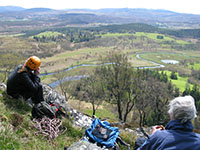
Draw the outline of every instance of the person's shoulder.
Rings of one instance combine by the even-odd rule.
[[[167,139],[171,139],[171,137],[174,137],[173,132],[172,132],[169,130],[159,130],[157,131],[153,134],[150,136],[150,141],[155,141],[159,140],[160,142],[166,140]]]
[[[161,141],[165,139],[168,135],[169,134],[165,131],[161,131],[159,130],[155,132],[151,135],[149,137],[148,141],[151,143],[153,143],[159,139]]]

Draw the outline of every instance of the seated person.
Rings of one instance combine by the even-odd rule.
[[[36,104],[44,100],[43,97],[43,91],[42,86],[40,82],[40,79],[38,75],[40,74],[40,66],[41,62],[39,58],[35,56],[31,56],[31,57],[27,59],[24,65],[18,65],[8,78],[7,83],[7,94],[13,97],[14,98],[18,98],[21,96],[26,100],[30,98],[34,104]]]
[[[163,127],[158,126],[154,126],[152,134],[137,150],[200,150],[200,134],[194,133],[193,130],[192,122],[191,122],[196,116],[196,110],[195,103],[193,97],[189,96],[186,96],[182,97],[178,97],[172,100],[169,105],[170,107],[168,112],[171,120],[164,129]]]

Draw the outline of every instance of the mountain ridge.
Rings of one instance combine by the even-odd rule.
[[[138,23],[142,23],[152,25],[163,28],[185,29],[186,28],[200,28],[200,15],[188,14],[183,13],[179,13],[167,10],[159,9],[132,8],[115,8],[93,9],[67,9],[59,10],[47,8],[30,8],[28,9],[20,7],[10,6],[0,6],[0,18],[1,22],[6,22],[9,26],[8,21],[14,22],[12,21],[23,21],[26,25],[27,21],[34,22],[34,27],[39,21],[38,26],[40,27],[39,23],[44,22],[43,24],[48,27],[51,25],[51,27],[55,27],[71,26],[75,25],[76,26],[93,26],[94,24],[99,25],[121,24]],[[73,17],[76,16],[76,18]]]

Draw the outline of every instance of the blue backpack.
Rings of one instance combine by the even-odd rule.
[[[128,146],[129,148],[129,144],[127,144],[119,137],[120,132],[118,128],[119,127],[112,127],[109,122],[105,121],[101,121],[97,118],[95,118],[92,123],[90,127],[85,131],[85,137],[83,139],[88,141],[92,143],[96,143],[98,146],[103,147],[115,149],[119,149],[120,148],[115,148],[118,141],[122,144]]]

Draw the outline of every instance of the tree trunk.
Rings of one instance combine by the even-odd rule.
[[[123,120],[122,115],[121,106],[120,99],[118,99],[117,101],[118,113],[120,122],[121,121]]]
[[[144,111],[143,111],[142,124],[143,128],[146,122],[145,117],[146,119],[146,115]]]
[[[139,122],[139,126],[142,127],[142,114],[140,110],[138,110],[139,114],[139,119],[140,117]]]
[[[93,113],[92,117],[93,116],[94,116],[96,112],[95,105],[96,104],[92,103]]]

